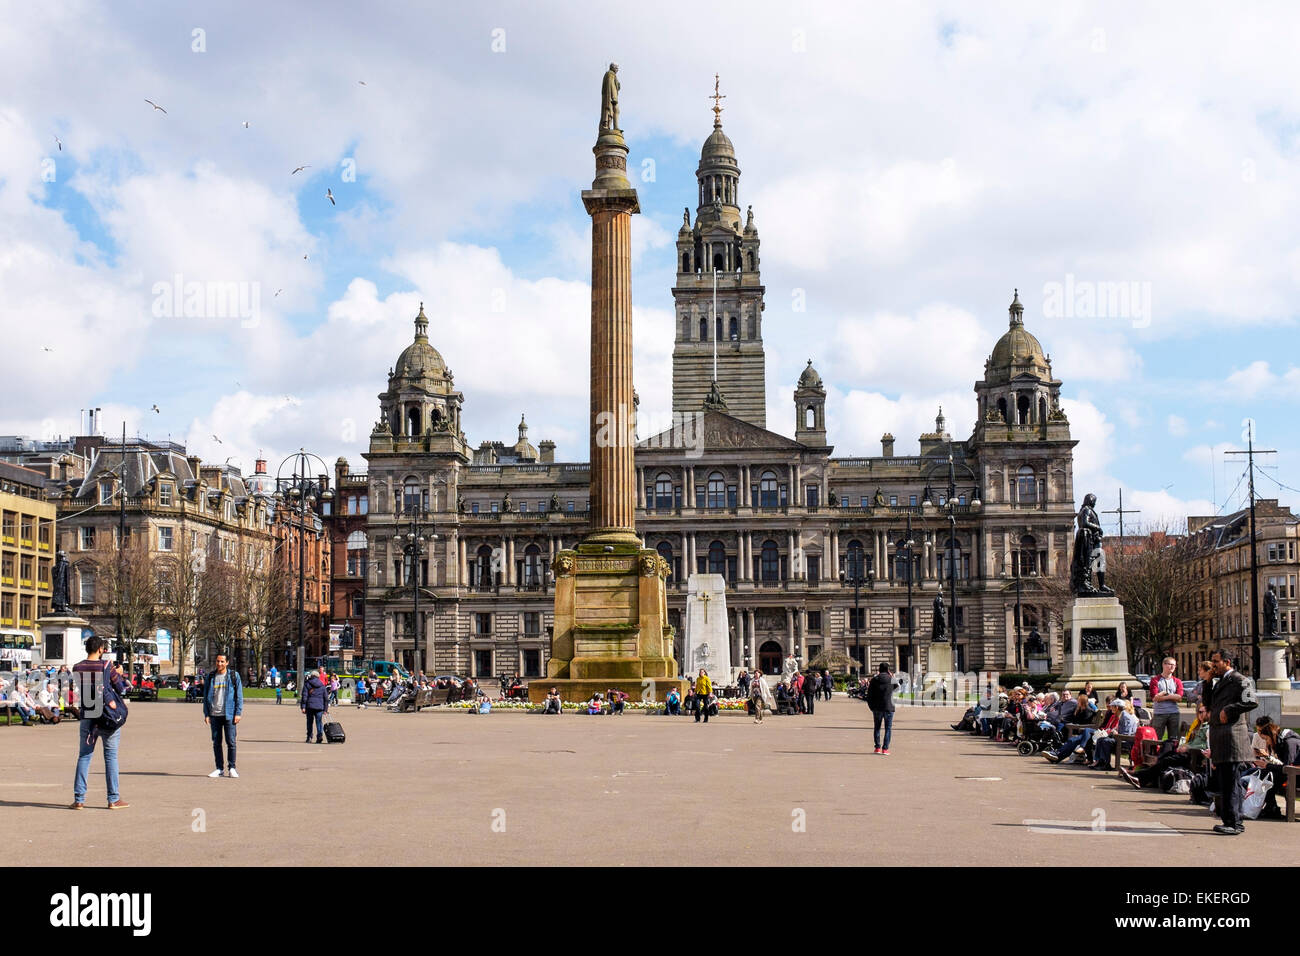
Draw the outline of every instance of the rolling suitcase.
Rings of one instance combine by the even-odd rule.
[[[343,743],[346,739],[345,733],[341,725],[336,722],[329,722],[324,725],[324,731],[326,739],[329,743]]]

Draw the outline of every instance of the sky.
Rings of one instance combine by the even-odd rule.
[[[235,3],[13,5],[0,24],[0,354],[7,356],[0,432],[45,439],[81,433],[81,409],[101,407],[104,431],[180,441],[206,460],[251,469],[260,453],[276,465],[300,448],[359,470],[388,370],[408,342],[422,301],[431,335],[465,397],[463,427],[469,442],[514,441],[520,416],[566,460],[585,459],[591,226],[579,197],[591,180],[602,76],[610,60],[620,63],[620,115],[642,211],[633,221],[634,366],[644,426],[664,420],[670,407],[674,241],[683,206],[695,206],[694,168],[711,125],[714,74],[720,75],[724,128],[738,150],[741,207],[752,205],[762,244],[769,428],[794,434],[793,384],[811,358],[828,386],[827,424],[836,455],[877,455],[886,430],[907,455],[942,407],[955,437],[970,435],[978,380],[1018,288],[1028,326],[1051,356],[1073,432],[1076,493],[1141,511],[1125,523],[1175,528],[1186,515],[1230,512],[1244,501],[1243,463],[1223,452],[1245,447],[1248,420],[1263,458],[1256,492],[1299,508],[1297,286],[1300,282],[1300,89],[1293,66],[1300,7],[1282,4],[1146,6],[1123,3],[763,3],[549,4]]]

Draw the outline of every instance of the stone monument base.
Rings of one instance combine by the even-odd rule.
[[[1260,642],[1260,675],[1256,683],[1257,689],[1273,691],[1289,691],[1292,687],[1286,671],[1286,653],[1288,645],[1286,641],[1266,639]]]
[[[952,673],[955,669],[955,657],[952,643],[932,643],[928,647],[926,669],[928,673]]]
[[[1115,596],[1076,597],[1064,612],[1063,629],[1068,641],[1062,676],[1054,686],[1055,690],[1077,694],[1090,680],[1101,697],[1115,692],[1120,682],[1124,682],[1149,705],[1144,688],[1140,687],[1129,669],[1123,608]]]
[[[58,666],[65,665],[69,667],[86,659],[84,644],[92,630],[87,620],[71,614],[55,614],[39,618],[38,623],[41,634],[41,661],[32,662]]]
[[[546,677],[533,679],[528,684],[530,701],[540,704],[553,686],[565,701],[587,700],[595,693],[615,689],[627,694],[631,700],[663,701],[673,686],[684,696],[688,684],[679,675],[673,652],[674,629],[668,625],[665,580],[669,566],[654,550],[641,548],[638,542],[596,543],[585,541],[575,549],[560,552],[553,563],[556,577],[554,632]]]

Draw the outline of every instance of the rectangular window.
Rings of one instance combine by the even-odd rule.
[[[537,508],[536,509],[538,513],[545,513],[547,509],[547,504],[544,500],[540,500],[537,504]]]
[[[858,607],[860,608],[848,608],[848,625],[850,630],[859,631],[865,630],[866,614],[866,608]]]
[[[83,571],[80,575],[80,599],[79,603],[86,605],[94,604],[96,599],[95,594],[95,578],[93,573],[88,571]]]
[[[696,498],[695,507],[702,510],[705,508],[706,496],[706,490],[703,486],[697,485],[696,489]]]
[[[159,550],[169,552],[173,550],[173,539],[174,529],[170,527],[159,527]]]
[[[519,513],[528,513],[528,505],[527,501],[521,501],[519,504]]]
[[[99,485],[100,499],[100,503],[107,503],[111,501],[113,497],[113,481],[101,481]]]
[[[159,502],[161,506],[172,506],[173,486],[170,482],[161,482],[159,488]]]
[[[526,678],[537,678],[541,677],[541,652],[536,649],[526,649],[523,651],[524,667],[524,672],[523,676]]]
[[[860,496],[860,507],[866,508],[869,504],[869,500],[868,496]]]
[[[490,512],[494,514],[499,513],[499,503],[494,501],[490,505]]]
[[[477,515],[479,512],[479,503],[474,501],[471,505],[471,513]]]
[[[473,655],[475,674],[473,675],[477,678],[484,678],[491,677],[493,673],[493,667],[492,663],[493,653],[491,650],[474,650]]]
[[[737,485],[728,485],[726,494],[727,500],[727,507],[732,508],[737,507]]]
[[[475,630],[476,634],[482,636],[489,636],[492,632],[492,614],[480,612],[474,614]]]
[[[364,515],[368,514],[368,495],[360,495],[357,500],[357,509],[356,513],[359,515]]]
[[[806,557],[807,571],[807,579],[811,581],[819,581],[821,577],[820,559],[820,555],[810,555]]]
[[[810,633],[820,633],[822,629],[822,611],[809,611],[807,615],[807,628]]]
[[[806,502],[808,507],[814,508],[819,506],[820,494],[820,490],[819,486],[811,485],[806,487]]]
[[[83,551],[95,549],[95,528],[91,526],[83,526],[80,530],[80,547]]]
[[[541,612],[524,612],[524,634],[534,636],[540,635],[541,631]]]
[[[788,486],[784,483],[779,486],[779,502],[781,507],[786,507],[788,504]]]
[[[842,508],[849,508],[849,498],[846,496],[842,496],[840,502]],[[866,499],[864,497],[863,501],[865,506]]]
[[[891,507],[896,507],[898,502],[897,495],[889,495],[889,503]]]
[[[913,507],[917,505],[918,500],[916,495],[909,495],[909,505]]]
[[[566,512],[575,512],[575,502],[572,500],[568,500],[566,503]]]
[[[363,594],[354,594],[351,599],[351,617],[360,618],[364,616],[365,600]]]
[[[906,629],[909,625],[909,608],[905,607],[900,607],[898,610],[898,625],[900,629]]]

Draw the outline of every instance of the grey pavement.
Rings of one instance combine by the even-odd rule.
[[[1202,865],[1210,852],[1219,865],[1292,864],[1300,830],[1283,822],[1253,821],[1241,837],[1213,835],[1214,818],[1182,797],[1131,789],[1114,774],[1051,766],[1039,757],[1020,757],[1013,747],[950,731],[957,708],[898,710],[892,756],[873,755],[870,713],[862,702],[838,696],[811,716],[768,718],[759,726],[743,716],[723,716],[703,726],[688,718],[552,716],[429,711],[407,715],[345,707],[337,712],[349,738],[344,745],[303,744],[303,719],[295,705],[249,707],[240,726],[239,779],[209,779],[212,746],[198,707],[133,706],[120,751],[125,811],[106,810],[101,755],[95,753],[86,810],[69,811],[77,732],[69,726],[0,729],[5,772],[0,779],[0,800],[14,852],[23,859],[26,845],[51,847],[50,862],[74,864],[76,853],[102,854],[107,846],[118,864],[442,864],[473,861],[501,864],[682,864],[708,857],[724,863],[1000,865],[1012,860],[1146,865]]]

